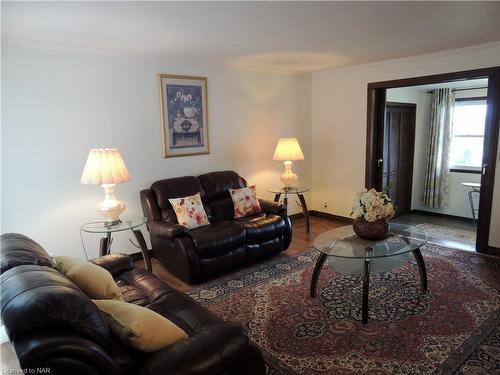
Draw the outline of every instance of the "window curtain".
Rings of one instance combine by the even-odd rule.
[[[432,208],[443,208],[447,206],[448,200],[449,170],[449,158],[452,133],[452,126],[454,99],[454,95],[451,89],[437,89],[432,91],[429,141],[427,153],[426,173],[425,177],[423,202],[424,206]]]

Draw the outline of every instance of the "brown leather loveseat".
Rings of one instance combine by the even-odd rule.
[[[287,249],[291,240],[291,224],[284,206],[274,202],[259,200],[263,212],[239,219],[234,219],[234,207],[228,189],[235,189],[247,186],[247,182],[234,171],[221,171],[204,174],[197,177],[189,176],[160,180],[153,183],[150,188],[140,192],[143,211],[148,220],[148,227],[151,239],[153,256],[159,260],[173,275],[188,283],[197,283],[235,269],[249,263],[270,257]],[[174,210],[169,202],[169,198],[178,198],[196,194],[200,192],[204,207],[210,221],[209,225],[190,230],[178,224]]]

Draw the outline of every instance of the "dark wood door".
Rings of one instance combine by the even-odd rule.
[[[389,196],[397,206],[397,216],[411,212],[412,175],[413,171],[414,141],[415,133],[415,114],[416,104],[388,103],[386,105],[385,122],[383,136],[382,181],[381,186],[383,191],[388,192]]]

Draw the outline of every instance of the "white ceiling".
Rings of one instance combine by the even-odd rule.
[[[500,2],[126,2],[6,2],[2,1],[2,38],[10,43],[46,43],[59,48],[77,48],[150,57],[174,57],[197,61],[221,62],[245,68],[290,71],[312,71],[416,55],[486,43],[500,40]]]

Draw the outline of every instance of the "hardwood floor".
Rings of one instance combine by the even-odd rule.
[[[291,255],[300,252],[308,248],[312,247],[312,243],[315,237],[322,233],[331,229],[347,225],[346,223],[312,216],[310,219],[310,232],[305,234],[305,223],[303,219],[296,220],[292,224],[292,241],[290,247],[285,253]]]
[[[298,253],[308,248],[312,247],[312,242],[316,236],[325,231],[338,227],[345,226],[345,223],[316,217],[310,217],[310,232],[305,234],[305,223],[304,219],[295,220],[292,224],[293,232],[291,245],[285,253],[290,255]],[[173,287],[180,290],[185,291],[189,290],[191,286],[178,279],[169,272],[160,262],[153,258],[152,260],[153,273],[158,277],[169,284]],[[144,267],[143,261],[139,261],[135,263],[140,267]]]

